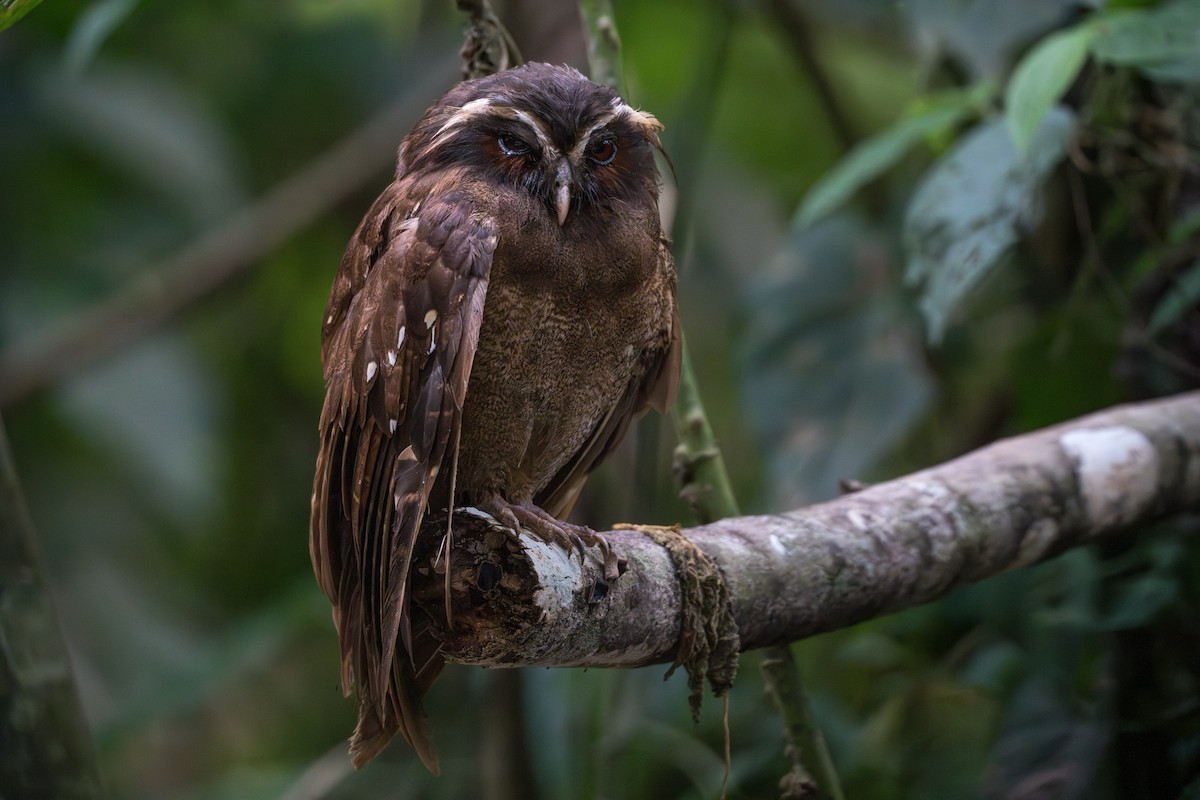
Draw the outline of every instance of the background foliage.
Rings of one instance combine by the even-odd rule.
[[[337,688],[336,641],[305,550],[308,504],[319,401],[318,324],[333,270],[360,215],[387,180],[393,145],[455,77],[462,20],[441,0],[298,0],[194,4],[99,0],[44,3],[0,37],[0,342],[12,354],[229,221],[389,103],[409,110],[386,148],[361,148],[350,193],[308,187],[318,213],[221,286],[129,343],[37,391],[3,394],[20,377],[0,370],[3,409],[109,788],[116,797],[535,797],[715,797],[722,770],[719,708],[690,724],[682,679],[661,683],[661,668],[624,672],[447,670],[429,701],[446,777],[434,781],[401,746],[356,775],[342,754],[355,712]],[[980,444],[1120,401],[1193,388],[1200,377],[1200,3],[1055,0],[667,0],[616,5],[630,98],[663,119],[676,173],[681,299],[690,348],[745,511],[780,510],[834,495],[841,477],[877,479],[941,461]],[[1185,521],[963,589],[945,601],[794,646],[851,798],[1200,798],[1200,553]],[[583,514],[591,524],[687,519],[669,481],[670,427],[644,421],[637,439],[592,481]],[[751,654],[732,697],[733,797],[769,797],[784,770],[779,721],[764,699]],[[521,0],[498,5],[527,58],[586,64],[573,5]],[[77,349],[104,344],[101,330]]]

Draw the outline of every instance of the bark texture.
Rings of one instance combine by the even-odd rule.
[[[931,601],[962,585],[1049,558],[1064,550],[1165,517],[1200,509],[1200,392],[1152,402],[1118,407],[1054,427],[998,442],[956,460],[828,502],[779,515],[738,517],[681,531],[720,566],[743,650],[799,639]],[[643,530],[616,530],[605,535],[629,567],[613,585],[605,585],[594,553],[585,560],[522,533],[518,538],[478,511],[456,511],[450,581],[453,624],[447,626],[442,602],[446,567],[436,559],[437,536],[432,536],[416,601],[444,635],[444,653],[451,661],[490,666],[635,666],[673,661],[680,645],[682,611],[681,579],[667,550]]]

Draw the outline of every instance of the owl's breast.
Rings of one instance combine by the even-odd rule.
[[[581,296],[574,292],[531,289],[520,282],[505,280],[503,271],[489,287],[478,348],[473,366],[464,410],[458,484],[466,493],[496,491],[512,502],[529,502],[585,444],[595,429],[620,400],[632,380],[639,379],[643,352],[655,345],[670,307],[656,291],[632,291],[615,297],[605,293]]]

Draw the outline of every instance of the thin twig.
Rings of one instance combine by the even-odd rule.
[[[807,19],[791,0],[766,0],[767,11],[771,14],[797,62],[809,80],[816,93],[831,128],[843,152],[849,152],[860,140],[841,104],[823,67],[817,57]]]
[[[793,768],[780,782],[782,800],[806,800],[821,796],[820,787],[827,787],[831,800],[843,800],[844,795],[823,735],[815,719],[793,655],[789,646],[777,646],[769,649],[760,662],[765,684],[783,718],[784,725],[785,749]],[[810,774],[806,768],[809,764],[814,774]]]
[[[722,456],[706,414],[685,341],[679,391],[674,410],[677,433],[680,443],[675,452],[674,467],[681,483],[681,493],[701,523],[737,515],[739,510]],[[622,85],[619,52],[619,39],[607,0],[580,0],[587,34],[594,78],[616,88]],[[697,88],[703,83],[703,91],[693,93],[689,109],[711,111],[733,28],[734,14],[730,9],[727,21],[716,34],[716,58],[704,61],[711,66],[697,80]],[[821,753],[829,761],[823,738],[818,730],[808,732],[808,752]],[[787,702],[802,704],[803,708],[799,713],[812,722],[805,695],[793,693],[787,696]],[[824,784],[832,797],[841,796],[836,774],[831,768],[826,776],[833,784]],[[695,152],[689,151],[685,164],[698,157],[702,141],[698,132],[694,138]],[[788,753],[793,761],[793,771],[804,771],[797,748]],[[683,212],[683,227],[690,218],[690,204],[681,201],[677,209]],[[676,216],[676,232],[680,231],[680,217]],[[777,658],[790,658],[790,652],[785,655],[773,654]],[[693,126],[692,130],[703,130],[707,125]],[[795,674],[795,684],[799,685],[801,679]],[[775,691],[774,697],[784,696]]]
[[[404,96],[256,201],[164,261],[149,268],[108,297],[64,320],[56,329],[13,345],[0,354],[0,408],[8,407],[88,367],[212,295],[217,290],[250,271],[267,254],[380,173],[395,157],[395,150],[407,126],[412,124],[438,89],[452,83],[453,75],[447,65],[427,71],[420,83],[411,87]]]
[[[456,0],[457,8],[468,15],[469,21],[460,55],[462,62],[462,78],[467,79],[478,78],[521,65],[523,59],[511,35],[495,13],[488,0]]]
[[[615,21],[611,0],[580,0],[579,5],[586,33],[590,75],[593,80],[609,86],[618,91],[622,91],[622,69],[620,59],[621,44]]]
[[[674,455],[674,468],[681,485],[681,495],[691,508],[698,522],[702,524],[740,514],[725,464],[703,405],[689,354],[685,343],[679,390],[673,411],[679,443]]]
[[[722,455],[704,408],[690,357],[685,342],[679,391],[674,410],[677,434],[680,443],[675,452],[674,469],[680,480],[680,494],[691,507],[698,521],[704,523],[739,515],[739,509]],[[789,727],[789,738],[804,742],[803,746],[785,748],[791,765],[790,775],[808,775],[805,757],[816,757],[828,769],[822,769],[819,784],[830,797],[841,798],[840,783],[823,735],[816,725],[800,676],[787,645],[768,647],[763,657],[767,661],[792,664],[791,679],[786,686],[771,686],[776,673],[763,669],[763,676],[769,693],[785,719],[795,718],[812,725],[806,730],[800,725]],[[699,160],[727,57],[738,18],[732,4],[725,4],[722,22],[714,33],[712,51],[699,61],[707,68],[699,68],[686,107],[690,124],[685,132],[686,152],[677,154],[684,169]],[[682,193],[676,206],[675,233],[679,240],[686,240],[694,206],[688,194]]]

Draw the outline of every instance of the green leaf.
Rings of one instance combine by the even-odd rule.
[[[1200,259],[1189,267],[1168,290],[1159,301],[1154,310],[1147,326],[1147,334],[1153,336],[1178,319],[1185,313],[1194,308],[1200,300]]]
[[[14,24],[41,2],[41,0],[0,0],[0,32]]]
[[[1097,21],[1097,37],[1092,48],[1093,55],[1099,60],[1115,65],[1135,67],[1148,72],[1178,73],[1180,77],[1188,76],[1189,70],[1178,65],[1191,65],[1193,74],[1200,47],[1200,2],[1176,2],[1153,9],[1111,13]]]
[[[1027,151],[1035,133],[1046,114],[1059,100],[1073,82],[1086,59],[1097,30],[1092,26],[1085,24],[1047,36],[1023,58],[1016,68],[1006,90],[1006,124],[1019,152],[1023,154]]]
[[[1200,83],[1200,55],[1191,57],[1173,60],[1159,64],[1150,65],[1140,68],[1141,72],[1151,79],[1161,83]]]
[[[947,131],[958,125],[989,99],[993,90],[990,84],[981,84],[969,91],[955,92],[930,107],[902,119],[889,129],[858,144],[825,175],[811,187],[795,217],[795,226],[803,228],[828,215],[846,202],[862,187],[889,169],[920,141]]]
[[[1021,228],[1036,222],[1037,192],[1043,179],[1061,160],[1076,123],[1072,112],[1057,106],[1045,115],[1024,158],[1019,156],[1002,120],[993,120],[976,127],[927,173],[910,203],[905,219],[903,236],[908,259],[906,280],[924,285],[921,308],[927,320],[929,341],[939,342],[949,318],[966,294],[993,268],[1019,237]]]

